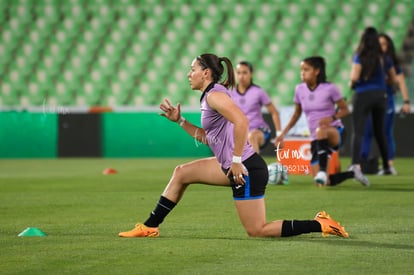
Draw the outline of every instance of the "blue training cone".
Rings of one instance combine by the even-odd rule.
[[[44,232],[37,228],[33,227],[28,227],[18,235],[20,237],[25,236],[32,237],[36,236],[38,237],[42,237],[47,236]]]

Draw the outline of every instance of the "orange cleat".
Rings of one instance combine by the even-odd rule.
[[[134,237],[157,237],[159,236],[159,232],[158,228],[148,227],[141,223],[137,223],[135,226],[135,228],[129,231],[119,233],[118,236],[123,237],[133,238]]]
[[[328,214],[324,211],[320,211],[322,212],[317,213],[315,217],[315,220],[319,222],[321,224],[322,234],[323,237],[327,237],[330,233],[330,235],[334,235],[342,237],[349,237],[349,235],[345,230],[345,228],[340,225],[340,223],[332,219],[329,214]]]

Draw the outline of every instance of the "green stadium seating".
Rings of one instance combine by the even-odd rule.
[[[396,2],[391,8],[390,12],[396,16],[391,17],[385,22],[384,27],[384,31],[388,33],[393,39],[397,50],[402,48],[404,38],[407,34],[407,27],[413,19],[414,6],[411,2],[407,1]]]
[[[299,63],[305,56],[320,55],[326,58],[328,78],[338,84],[346,95],[350,94],[347,84],[349,76],[350,62],[361,32],[365,26],[372,25],[391,35],[395,42],[397,49],[401,49],[409,25],[413,18],[414,5],[409,1],[327,0],[266,1],[248,0],[202,0],[198,1],[180,0],[163,1],[155,0],[69,0],[2,0],[0,7],[0,105],[9,106],[37,106],[43,104],[45,100],[63,105],[111,105],[140,106],[157,105],[162,98],[167,96],[186,105],[198,106],[199,94],[189,88],[187,75],[192,58],[204,52],[211,52],[230,57],[234,64],[243,59],[252,62],[255,68],[255,82],[267,90],[277,104],[291,104],[295,85],[299,82]]]

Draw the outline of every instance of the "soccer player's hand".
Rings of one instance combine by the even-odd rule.
[[[278,148],[283,148],[284,146],[284,135],[279,135],[281,136],[277,136],[274,140],[274,146]]]
[[[181,115],[180,104],[179,102],[175,108],[168,99],[165,99],[159,106],[162,111],[164,111],[164,113],[161,113],[161,116],[163,116],[174,122],[176,122],[180,119]]]
[[[410,112],[410,104],[403,104],[400,110],[400,113],[407,114],[411,113]]]
[[[228,169],[227,177],[232,177],[234,182],[237,184],[244,185],[245,183],[244,175],[248,176],[248,172],[246,168],[240,163],[232,163],[232,164],[229,170]]]

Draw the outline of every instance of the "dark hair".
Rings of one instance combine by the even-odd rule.
[[[219,83],[227,88],[231,88],[235,86],[235,77],[232,63],[229,58],[225,57],[218,57],[217,55],[209,53],[204,53],[196,58],[203,69],[207,68],[211,69],[213,80],[215,83]],[[223,77],[224,71],[224,67],[221,62],[224,62],[226,65],[226,77],[220,82],[219,82]]]
[[[359,56],[361,61],[362,70],[361,71],[361,78],[366,80],[372,77],[375,72],[379,69],[381,65],[380,61],[382,58],[383,54],[380,46],[378,33],[375,27],[366,27],[362,35],[358,46],[356,52]]]
[[[249,70],[252,74],[254,69],[253,70],[253,66],[252,63],[242,60],[244,61],[241,61],[237,64],[239,65],[243,65],[247,67],[248,67]]]
[[[237,65],[242,65],[247,67],[250,73],[253,73],[254,69],[252,63],[251,63],[247,61],[243,60],[244,61],[240,61]],[[253,78],[251,78],[250,85],[253,85]]]
[[[384,33],[380,33],[378,38],[383,37],[387,42],[387,50],[384,54],[389,56],[392,60],[395,67],[398,67],[400,64],[398,57],[397,57],[395,48],[394,43],[390,36]]]
[[[319,69],[319,74],[317,77],[317,84],[327,82],[326,69],[326,63],[324,58],[320,56],[313,56],[305,58],[302,61],[308,64],[314,68]]]

